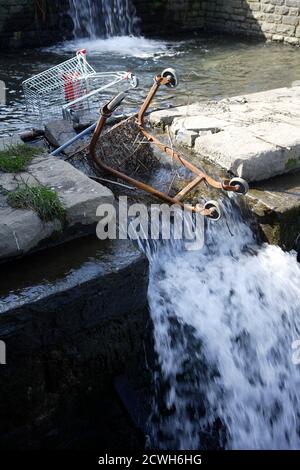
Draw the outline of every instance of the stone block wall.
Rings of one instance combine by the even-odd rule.
[[[134,0],[138,15],[141,19],[141,29],[146,34],[153,33],[155,36],[165,32],[171,36],[186,31],[198,31],[204,29],[211,31],[215,31],[286,42],[292,44],[300,45],[300,0],[179,0]]]
[[[203,29],[204,25],[204,17],[203,0],[132,0],[137,10],[137,15],[141,20],[141,29],[144,34],[153,34],[158,36],[162,33],[172,36],[178,35],[178,33],[186,31],[197,31]]]
[[[142,33],[148,35],[177,37],[181,32],[197,32],[201,30],[224,32],[285,42],[296,45],[300,44],[300,0],[132,0],[137,10],[137,15],[141,20],[140,24]],[[72,37],[73,23],[68,13],[70,0],[0,0],[0,47],[28,47],[46,45]]]
[[[202,2],[205,18],[205,25],[206,29],[255,37],[260,37],[277,41],[283,41],[287,43],[299,45],[300,41],[300,0],[216,0]]]
[[[31,47],[37,47],[50,44],[71,36],[73,25],[71,20],[66,13],[69,7],[69,0],[0,0],[0,48]]]

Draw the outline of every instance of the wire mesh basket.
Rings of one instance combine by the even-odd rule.
[[[142,134],[135,120],[135,117],[130,117],[114,125],[105,132],[98,144],[96,150],[97,154],[103,162],[112,166],[120,171],[127,172],[132,176],[142,176],[147,179],[152,177],[153,172],[159,167],[159,160],[151,145]],[[107,177],[107,174],[95,166],[90,154],[89,146],[87,146],[81,151],[73,155],[69,160],[74,166],[89,175],[96,176]]]
[[[153,171],[159,166],[159,161],[157,157],[154,153],[152,147],[142,134],[135,120],[135,116],[124,120],[114,126],[106,132],[105,132],[96,149],[97,153],[103,162],[123,172],[127,172],[132,176],[136,176],[141,175],[149,177]]]
[[[27,109],[40,123],[63,116],[65,118],[71,118],[76,112],[76,119],[79,120],[82,115],[91,110],[99,106],[99,94],[104,91],[125,80],[130,80],[132,76],[125,72],[96,72],[94,68],[87,62],[85,50],[79,50],[75,57],[68,60],[26,80],[22,83],[26,102]]]
[[[117,72],[97,72],[88,76],[85,80],[83,89],[71,100],[68,100],[62,107],[62,111],[64,119],[74,119],[78,121],[85,115],[93,113],[93,119],[96,120],[99,114],[99,107],[102,104],[99,103],[100,95],[102,103],[108,100],[116,93],[121,91],[126,81],[131,81],[133,76],[131,73],[121,72],[115,71]]]

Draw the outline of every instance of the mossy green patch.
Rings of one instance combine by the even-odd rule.
[[[0,171],[11,173],[20,172],[24,171],[35,156],[40,154],[44,151],[40,148],[30,146],[26,144],[19,144],[7,147],[7,149],[0,151]]]
[[[286,162],[285,167],[287,170],[290,170],[296,167],[297,167],[298,163],[298,160],[294,158],[291,158]]]
[[[24,184],[14,191],[8,194],[7,200],[10,205],[15,208],[30,209],[36,212],[43,221],[51,221],[57,219],[63,221],[65,217],[65,211],[56,192],[50,188],[43,185],[31,186]]]

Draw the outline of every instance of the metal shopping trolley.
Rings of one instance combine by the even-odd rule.
[[[144,182],[137,179],[125,172],[123,168],[110,158],[103,158],[103,151],[99,138],[107,120],[117,108],[125,98],[126,93],[120,93],[102,108],[100,117],[90,144],[90,154],[96,167],[101,170],[138,188],[171,205],[175,204],[193,212],[199,212],[205,216],[215,220],[219,219],[221,215],[220,207],[216,201],[207,201],[203,206],[199,204],[193,205],[183,203],[188,194],[200,184],[205,183],[213,188],[227,191],[231,191],[241,195],[246,194],[249,188],[247,182],[241,178],[224,179],[220,181],[214,179],[195,166],[172,148],[161,142],[146,129],[144,117],[154,97],[161,85],[173,88],[177,86],[178,80],[174,69],[168,68],[154,78],[154,83],[139,111],[135,120],[135,125],[141,135],[148,143],[153,144],[168,156],[194,174],[194,178],[179,191],[176,195],[172,196],[155,188]],[[127,160],[133,157],[135,152],[129,153],[127,147],[123,145],[127,154]],[[115,139],[111,138],[111,146]],[[109,156],[113,153],[110,146],[110,151]],[[125,131],[126,121],[124,121],[124,131]],[[124,140],[125,132],[123,136]]]
[[[88,62],[86,56],[86,50],[82,49],[77,52],[75,57],[64,62],[26,80],[22,84],[26,102],[27,109],[42,123],[62,116],[66,119],[76,119],[78,122],[85,113],[90,112],[98,108],[99,104],[99,94],[110,88],[114,87],[123,83],[128,87],[128,83],[135,86],[137,85],[137,78],[129,72],[120,71],[112,72],[97,72]]]

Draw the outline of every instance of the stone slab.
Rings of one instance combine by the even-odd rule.
[[[229,127],[222,132],[214,134],[198,137],[195,141],[195,151],[199,154],[207,157],[231,172],[249,181],[258,181],[267,179],[275,176],[293,171],[300,168],[300,134],[298,128],[287,124],[276,124],[269,122],[264,122],[243,128],[235,127]]]
[[[159,127],[164,127],[164,126],[172,124],[173,120],[177,117],[197,115],[203,109],[201,105],[197,103],[185,106],[180,106],[163,110],[155,111],[151,113],[149,118],[151,125]]]
[[[176,135],[175,136],[176,142],[187,147],[193,147],[195,142],[196,138],[199,137],[199,133],[194,131],[187,130],[183,128],[182,131],[180,128],[178,131]]]
[[[2,186],[2,194],[0,200],[0,261],[23,255],[44,245],[62,243],[65,239],[76,238],[86,232],[93,230],[97,222],[96,209],[102,203],[113,203],[114,197],[111,191],[104,186],[92,180],[68,163],[51,156],[41,156],[33,159],[26,172],[19,175],[0,173],[0,187]],[[51,187],[58,195],[66,212],[66,219],[63,225],[60,221],[47,222],[41,221],[37,214],[30,210],[12,209],[6,201],[5,191],[13,191],[22,181],[32,184],[40,184]]]
[[[214,116],[200,115],[194,116],[190,116],[182,118],[174,118],[172,125],[172,131],[175,135],[179,130],[184,129],[191,131],[197,132],[210,130],[213,133],[218,132],[230,125],[230,122],[220,119]]]
[[[57,148],[64,144],[78,134],[75,131],[72,123],[64,119],[57,120],[49,121],[45,126],[45,137],[48,141],[53,147]],[[77,141],[65,149],[64,152],[66,154],[70,154],[75,152],[82,145],[82,141]]]
[[[0,208],[0,261],[24,254],[40,244],[42,240],[50,238],[53,233],[58,232],[62,230],[61,224],[58,220],[51,222],[44,222],[39,218],[37,214],[31,211],[27,210],[14,209],[9,207]]]
[[[200,158],[204,157],[221,166],[232,173],[251,181],[259,181],[300,169],[300,86],[287,87],[223,99],[218,102],[198,103],[188,106],[161,111],[150,116],[150,123],[163,126],[167,123],[170,127],[170,131],[181,144],[193,148]],[[197,132],[199,137],[188,133]]]

